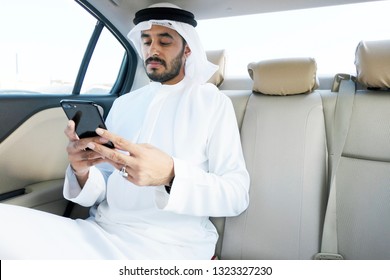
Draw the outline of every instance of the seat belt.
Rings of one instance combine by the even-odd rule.
[[[334,82],[339,82],[338,86],[339,86],[333,121],[334,121],[333,130],[333,146],[331,174],[330,187],[328,202],[325,217],[321,247],[321,252],[315,255],[315,260],[344,260],[343,256],[338,253],[337,220],[336,197],[337,193],[336,188],[336,176],[340,160],[349,130],[356,88],[355,78],[353,76],[344,74],[337,74]],[[335,87],[331,90],[335,91]]]
[[[71,201],[68,201],[66,207],[64,211],[63,216],[64,217],[70,218],[72,212],[75,205],[75,203]]]

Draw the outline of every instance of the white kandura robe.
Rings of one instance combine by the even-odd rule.
[[[215,228],[209,220],[209,216],[235,216],[245,210],[248,204],[249,176],[245,167],[236,120],[231,101],[211,84],[195,85],[187,78],[175,85],[163,85],[153,82],[149,85],[119,98],[115,101],[107,119],[107,125],[110,131],[136,143],[149,143],[169,154],[174,158],[175,179],[169,195],[163,186],[138,187],[122,178],[117,170],[92,167],[87,183],[81,190],[74,175],[68,167],[64,188],[64,197],[85,206],[91,206],[91,217],[86,220],[73,220],[31,210],[20,209],[11,211],[21,214],[9,215],[6,233],[0,233],[0,258],[95,259],[209,259],[213,256],[218,235]],[[19,231],[27,231],[23,235],[27,241],[4,244],[7,232],[12,236],[12,229],[15,222]],[[0,206],[0,221],[4,225],[3,217],[5,210]],[[21,223],[28,224],[28,230]]]

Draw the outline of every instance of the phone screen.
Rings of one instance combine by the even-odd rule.
[[[97,104],[91,101],[77,100],[62,100],[61,105],[63,109],[69,120],[73,120],[75,123],[75,130],[77,135],[81,138],[85,138],[99,136],[95,133],[96,128],[101,128],[106,129],[106,127],[102,116],[100,113],[99,108]],[[110,142],[104,145],[111,148],[115,146]]]

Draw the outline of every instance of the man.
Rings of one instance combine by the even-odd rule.
[[[51,242],[60,243],[51,249],[50,245],[35,253],[34,258],[145,259],[212,259],[218,236],[215,228],[209,220],[209,216],[235,216],[245,210],[248,204],[249,177],[244,164],[239,135],[233,108],[229,99],[217,90],[215,86],[206,83],[216,69],[207,60],[194,27],[196,22],[192,14],[175,6],[166,7],[154,6],[137,12],[134,21],[136,25],[128,35],[144,62],[146,72],[152,82],[147,86],[118,98],[114,103],[106,121],[108,130],[96,129],[100,137],[80,140],[74,132],[74,123],[70,121],[65,132],[70,141],[67,148],[70,164],[65,175],[64,195],[69,200],[91,208],[91,216],[85,220],[75,220],[53,217],[50,230],[55,239]],[[33,228],[47,225],[45,215],[37,214],[39,222]],[[111,141],[116,149],[110,149],[101,144]]]

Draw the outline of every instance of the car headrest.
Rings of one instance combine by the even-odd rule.
[[[317,66],[315,60],[312,58],[286,58],[284,59],[276,59],[250,63],[248,66],[248,71],[251,78],[254,82],[253,87],[253,91],[269,95],[291,95],[307,93],[311,92],[317,88],[319,83],[316,76]]]
[[[225,50],[208,50],[210,51],[206,51],[207,58],[210,62],[219,66],[219,68],[209,80],[208,82],[213,84],[217,86],[217,87],[221,85],[222,84],[224,80],[225,70]]]
[[[379,41],[362,41],[358,44],[355,55],[355,64],[356,68],[357,80],[360,84],[367,87],[380,88],[390,88],[390,40],[383,40]]]

